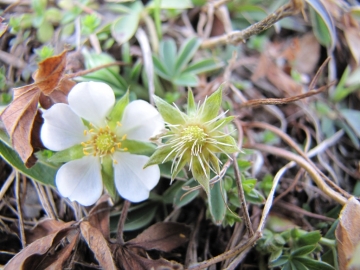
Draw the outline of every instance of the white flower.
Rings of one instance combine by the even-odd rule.
[[[115,127],[109,126],[109,116],[115,104],[115,97],[112,89],[104,83],[96,82],[83,82],[77,84],[70,92],[68,98],[68,104],[56,104],[43,113],[44,122],[41,132],[41,138],[44,145],[49,149],[55,151],[61,151],[80,144],[84,154],[82,158],[69,161],[60,167],[57,173],[55,182],[61,195],[86,206],[94,204],[100,197],[103,189],[102,172],[102,160],[110,156],[112,160],[115,185],[118,192],[122,197],[132,202],[139,202],[148,198],[150,190],[156,186],[160,177],[160,171],[157,165],[142,169],[149,159],[147,156],[137,155],[129,153],[127,148],[121,147],[127,140],[146,141],[164,129],[164,121],[156,109],[147,102],[140,100],[133,101],[126,106],[121,118]]]

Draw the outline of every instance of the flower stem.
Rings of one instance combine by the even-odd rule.
[[[127,200],[125,200],[123,206],[122,211],[118,225],[117,232],[117,241],[120,245],[124,245],[123,232],[124,227],[126,219],[131,202]]]

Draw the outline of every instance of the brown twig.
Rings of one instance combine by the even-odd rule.
[[[330,84],[323,86],[318,89],[310,91],[306,93],[291,97],[285,98],[276,98],[258,99],[250,100],[239,105],[240,108],[249,107],[254,107],[262,105],[281,105],[297,101],[320,93],[323,92],[333,85],[337,82],[331,82]]]
[[[120,245],[124,245],[123,232],[124,227],[128,212],[129,208],[131,204],[131,202],[127,200],[125,200],[123,204],[122,212],[119,221],[117,231],[117,241]]]
[[[128,65],[128,63],[120,62],[121,61],[116,61],[116,62],[104,64],[97,67],[92,68],[90,69],[84,70],[74,73],[70,74],[66,74],[65,77],[69,79],[75,78],[76,77],[83,76],[90,73],[97,71],[101,69],[106,68],[113,66],[119,66],[117,65],[123,66]]]
[[[245,198],[244,190],[243,190],[241,177],[239,167],[237,162],[236,161],[236,157],[234,154],[233,157],[234,161],[233,164],[235,175],[236,183],[238,192],[238,196],[240,201],[242,212],[244,217],[245,225],[247,229],[248,233],[250,237],[253,236],[254,232],[252,228],[252,226],[248,211],[247,204]]]
[[[293,1],[281,7],[271,14],[259,22],[252,25],[245,29],[241,31],[234,31],[228,34],[222,36],[210,38],[211,39],[204,40],[201,46],[203,48],[211,48],[215,46],[229,44],[233,44],[235,45],[241,42],[245,42],[249,37],[257,34],[271,27],[278,21],[283,18],[296,14],[301,10],[297,4],[298,1]]]

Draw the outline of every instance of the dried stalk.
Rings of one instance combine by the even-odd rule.
[[[120,218],[118,225],[117,232],[117,241],[120,245],[124,245],[123,232],[124,227],[128,212],[129,208],[131,204],[131,202],[127,200],[125,200],[123,204],[123,206]]]
[[[245,42],[248,38],[261,32],[273,26],[276,22],[285,17],[291,16],[296,14],[301,11],[302,7],[302,1],[294,0],[289,3],[283,6],[278,9],[273,13],[269,15],[264,19],[257,23],[256,23],[241,31],[234,31],[228,34],[218,37],[214,37],[203,41],[201,48],[205,49],[206,48],[210,48],[221,45],[230,44],[228,43],[236,45],[241,42]]]
[[[17,209],[18,219],[19,225],[20,237],[23,249],[24,247],[25,249],[26,245],[25,231],[24,228],[23,217],[21,207],[21,203],[20,196],[21,196],[20,192],[20,188],[21,180],[20,174],[17,170],[16,173],[16,185],[15,190]]]

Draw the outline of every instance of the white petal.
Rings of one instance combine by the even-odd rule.
[[[119,129],[120,136],[121,135],[127,134],[127,138],[132,140],[147,141],[152,137],[158,134],[165,128],[164,121],[158,111],[151,105],[147,102],[142,100],[137,100],[128,104],[125,109],[123,117],[121,122],[122,126]]]
[[[150,166],[145,169],[143,167],[149,159],[149,157],[127,153],[116,152],[114,155],[114,158],[118,163],[114,165],[114,169],[115,185],[120,195],[124,198],[132,202],[140,202],[147,199],[149,195],[150,190],[154,188],[158,182],[160,177],[160,171],[157,165]]]
[[[75,85],[70,92],[68,96],[68,101],[71,108],[76,113],[81,117],[87,120],[91,123],[98,127],[104,127],[106,123],[105,118],[113,107],[115,102],[115,98],[114,93],[110,86],[104,83],[100,82],[82,82]]]
[[[58,151],[63,150],[87,140],[84,134],[85,127],[80,117],[75,113],[71,109],[67,104],[60,103],[53,105],[50,109],[45,111],[42,115],[44,119],[44,123],[41,130],[41,139],[44,145],[49,149],[54,151]]]
[[[72,201],[76,201],[85,206],[93,205],[100,197],[102,193],[103,187],[101,173],[101,166],[99,160],[99,158],[91,156],[85,156],[83,158],[71,161],[63,165],[58,171],[56,177],[56,185],[59,191],[62,196],[67,197]]]

